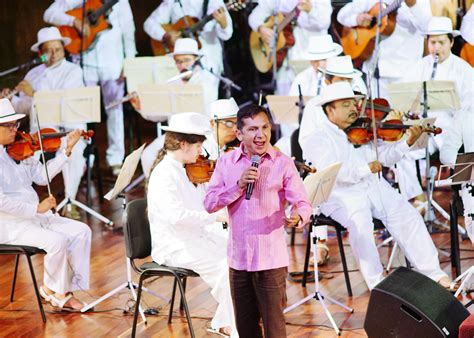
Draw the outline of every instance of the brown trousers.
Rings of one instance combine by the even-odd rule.
[[[287,267],[253,272],[235,270],[229,267],[229,272],[231,293],[237,330],[241,338],[263,338],[259,320],[262,319],[264,328],[264,336],[267,338],[281,338],[286,337],[286,325],[283,310],[286,305],[286,287]]]

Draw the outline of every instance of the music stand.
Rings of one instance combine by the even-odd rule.
[[[393,107],[401,111],[410,111],[413,107],[421,109],[416,112],[423,112],[422,117],[427,118],[429,110],[459,110],[461,106],[454,81],[441,81],[432,80],[428,81],[389,84],[389,91]],[[426,160],[426,179],[428,183],[427,190],[427,211],[425,215],[425,221],[431,233],[432,227],[436,220],[433,208],[434,206],[444,217],[449,219],[449,215],[433,200],[432,196],[434,177],[431,177],[430,155],[428,143],[425,148]]]
[[[458,185],[468,183],[474,183],[474,152],[461,154],[457,155],[456,163],[454,167],[454,174],[447,179],[440,181],[438,175],[438,180],[439,186],[445,186]],[[455,286],[457,282],[462,281],[458,289],[453,296],[457,297],[465,288],[470,281],[474,274],[474,266],[472,266],[456,278],[451,284],[451,289]],[[449,167],[451,165],[445,165]]]
[[[67,127],[68,125],[92,123],[97,123],[101,121],[100,110],[100,86],[94,86],[92,87],[86,87],[62,90],[44,91],[38,91],[34,93],[34,108],[37,112],[42,125],[63,125]],[[58,211],[68,205],[75,205],[91,215],[97,218],[108,226],[113,226],[113,222],[98,212],[68,195],[56,206]]]
[[[277,124],[299,124],[299,103],[300,99],[299,96],[289,96],[271,95],[267,95],[266,98],[271,113],[274,121]],[[313,97],[309,96],[304,96],[303,99],[304,102],[307,102]]]
[[[126,202],[125,191],[131,180],[135,172],[145,145],[144,143],[142,146],[134,151],[126,157],[114,186],[104,197],[108,200],[122,198],[122,204],[124,209],[125,209],[127,201]],[[135,301],[138,300],[134,289],[139,287],[132,279],[131,266],[131,258],[125,257],[127,273],[127,280],[114,289],[90,304],[86,304],[81,310],[83,313],[116,294],[125,288],[129,289]],[[170,300],[148,289],[142,288],[147,292],[167,302]],[[139,310],[140,314],[144,322],[146,323],[146,319],[143,310],[140,305]]]
[[[319,171],[315,174],[311,174],[306,177],[304,181],[304,185],[310,202],[311,202],[313,207],[319,210],[319,206],[323,203],[328,201],[331,192],[336,181],[337,176],[342,164],[339,162],[329,166],[323,170]],[[284,309],[284,314],[294,309],[300,305],[314,298],[318,301],[338,336],[341,335],[341,331],[337,325],[325,302],[325,299],[329,300],[330,302],[339,306],[351,313],[354,313],[353,309],[338,301],[322,293],[319,288],[317,258],[317,243],[318,239],[315,234],[315,224],[313,220],[311,223],[311,240],[313,244],[313,251],[315,282],[315,291],[311,294],[292,305]]]
[[[166,56],[144,57],[127,58],[124,62],[124,75],[126,78],[128,94],[138,90],[139,85],[146,84],[161,84],[165,83],[167,79],[171,78],[179,73],[172,57]]]

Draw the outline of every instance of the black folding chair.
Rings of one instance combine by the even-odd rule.
[[[186,277],[200,277],[197,273],[191,270],[182,268],[162,265],[152,261],[145,263],[138,267],[134,264],[134,259],[142,259],[151,256],[151,239],[150,226],[147,215],[147,199],[138,199],[128,203],[125,212],[125,220],[123,229],[127,255],[130,259],[132,267],[140,276],[132,330],[132,337],[135,337],[138,316],[142,290],[144,280],[156,276],[163,276],[174,277],[174,282],[168,319],[168,323],[171,323],[174,302],[176,290],[176,286],[178,286],[181,294],[181,306],[185,311],[191,336],[195,337],[191,319],[185,295]]]
[[[45,251],[36,247],[27,246],[15,245],[0,244],[0,255],[16,255],[16,259],[14,273],[11,288],[10,302],[14,302],[14,294],[19,261],[20,256],[23,255],[26,257],[31,275],[35,292],[36,297],[40,311],[43,323],[46,323],[46,318],[40,296],[34,271],[31,260],[31,256],[38,254],[46,254]]]

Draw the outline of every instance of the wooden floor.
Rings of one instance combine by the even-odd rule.
[[[14,302],[9,303],[9,293],[14,265],[14,257],[0,256],[0,337],[90,337],[129,336],[133,317],[129,310],[134,303],[130,290],[123,288],[113,296],[95,307],[95,312],[84,314],[54,314],[47,305],[47,323],[43,325],[36,303],[30,277],[25,260],[21,260]],[[110,291],[123,285],[127,279],[123,236],[119,230],[111,230],[95,219],[83,214],[83,221],[89,224],[93,231],[91,266],[90,290],[77,292],[79,298],[90,303]],[[321,290],[327,295],[354,308],[354,313],[350,314],[338,306],[332,305],[328,307],[337,323],[343,330],[342,337],[366,337],[363,327],[369,295],[366,285],[357,269],[345,237],[346,250],[354,295],[351,299],[347,296],[335,235],[330,232],[331,261],[322,271],[331,273],[333,279],[322,279]],[[155,308],[159,314],[147,316],[147,325],[140,324],[138,331],[140,337],[188,337],[189,333],[184,313],[175,310],[172,324],[167,325],[168,301],[171,291],[171,279],[150,280],[146,286],[163,297],[164,299],[145,294],[143,304],[144,308]],[[313,298],[286,315],[287,330],[289,337],[331,337],[336,336],[320,305]],[[215,336],[206,331],[216,307],[207,287],[199,278],[193,278],[188,282],[187,297],[197,337],[211,337]],[[121,201],[106,202],[100,203],[95,190],[92,208],[115,221],[118,228],[121,224],[122,210]],[[297,233],[297,244],[289,248],[291,263],[289,271],[301,270],[304,259],[305,241],[303,233]],[[314,290],[314,283],[308,284],[307,288],[302,288],[300,284],[287,282],[288,305],[292,304],[307,296]],[[449,249],[449,234],[437,234],[432,236],[438,248]],[[463,271],[474,263],[474,252],[461,251]],[[38,282],[42,281],[42,256],[33,259]],[[436,200],[445,207],[450,197],[450,192],[436,192]],[[143,184],[127,195],[129,199],[141,198],[144,193]],[[386,265],[391,250],[388,246],[380,249],[382,260]],[[149,141],[153,136],[153,127],[148,126],[144,129],[144,140]],[[442,257],[442,268],[451,275],[449,257]],[[61,178],[54,181],[54,191],[61,192]],[[98,133],[97,143],[105,144],[105,133]],[[85,201],[85,190],[82,186],[77,199]],[[395,260],[395,266],[403,264],[405,259],[400,255]],[[112,185],[112,178],[107,178],[104,183],[107,191]],[[470,243],[463,241],[461,249],[471,249]],[[469,300],[464,297],[460,299],[465,303]],[[101,171],[106,174],[105,164]],[[135,274],[132,279],[138,280]]]

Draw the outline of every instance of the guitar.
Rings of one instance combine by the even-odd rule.
[[[169,24],[161,25],[166,32],[171,31],[177,31],[181,32],[181,37],[194,38],[198,43],[198,48],[201,48],[201,44],[198,37],[199,32],[203,30],[204,26],[210,21],[214,19],[212,13],[205,16],[200,20],[198,18],[185,15],[173,24]],[[160,56],[174,51],[174,44],[159,40],[151,39],[151,48],[154,56]],[[228,11],[239,11],[246,7],[245,1],[237,0],[232,0],[225,4]]]
[[[381,8],[379,3],[372,6],[368,13],[372,16],[372,21],[369,27],[343,27],[341,38],[341,44],[346,55],[350,55],[356,65],[370,58],[375,47],[375,41],[377,26],[377,20],[378,14],[381,10],[381,21],[380,34],[386,36],[390,36],[394,31],[396,23],[396,11],[404,0],[395,0],[390,5],[383,9]]]
[[[299,10],[296,6],[291,12],[284,16],[281,12],[278,13],[277,22],[278,20],[276,48],[277,58],[277,69],[281,66],[285,58],[289,48],[295,44],[295,40],[292,31],[292,25],[288,26],[299,14]],[[265,43],[258,32],[252,31],[250,35],[250,41],[249,41],[252,58],[258,71],[265,73],[269,71],[272,67],[274,58],[269,45]],[[274,16],[270,16],[263,25],[264,27],[273,28],[274,22]]]
[[[98,35],[103,31],[112,27],[106,20],[106,12],[120,0],[108,0],[104,1],[100,0],[87,0],[85,7],[85,19],[90,27],[90,32],[89,36],[83,38],[83,51],[93,48],[97,40]],[[71,43],[64,48],[72,54],[79,54],[81,51],[81,34],[74,27],[66,26],[60,26],[58,29],[63,37],[68,37],[71,39]],[[71,10],[66,13],[78,19],[82,20],[83,16],[83,8],[81,7]]]

